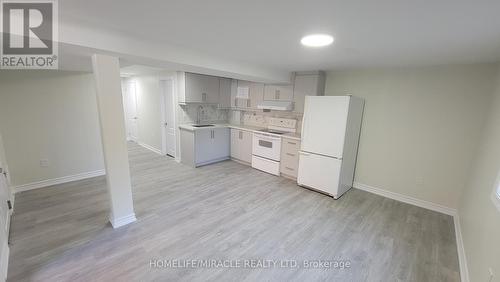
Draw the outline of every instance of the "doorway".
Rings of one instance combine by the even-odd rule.
[[[174,91],[175,87],[173,78],[166,78],[161,80],[160,81],[160,86],[162,105],[162,154],[176,158],[176,147],[175,112],[175,98]]]
[[[138,126],[137,99],[137,95],[135,81],[131,79],[128,79],[123,82],[122,90],[124,103],[125,113],[125,119],[127,139],[131,141],[137,142],[138,138]]]

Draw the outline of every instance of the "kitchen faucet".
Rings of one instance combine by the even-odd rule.
[[[203,106],[201,105],[199,105],[197,109],[197,117],[196,124],[198,124],[198,126],[201,122],[201,113],[203,110]]]

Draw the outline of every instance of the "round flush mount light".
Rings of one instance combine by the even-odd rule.
[[[305,46],[312,47],[322,47],[327,46],[333,43],[334,39],[332,36],[325,34],[311,34],[313,35],[308,35],[303,37],[301,40],[301,44]]]

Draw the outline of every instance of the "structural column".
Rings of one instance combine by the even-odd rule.
[[[95,82],[101,134],[105,164],[107,185],[110,202],[110,214],[109,218],[113,227],[116,228],[130,223],[136,221],[133,205],[129,164],[122,100],[119,62],[118,58],[106,55],[94,54],[92,58],[93,70]]]

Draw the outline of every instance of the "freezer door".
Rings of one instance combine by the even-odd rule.
[[[301,150],[305,151],[333,157],[342,158],[347,122],[350,96],[306,96],[305,101],[305,106],[302,129],[302,137]]]
[[[341,165],[342,161],[338,159],[300,151],[299,154],[299,164],[297,181],[299,185],[304,186],[318,190],[328,194],[337,198],[341,196],[338,193]]]

